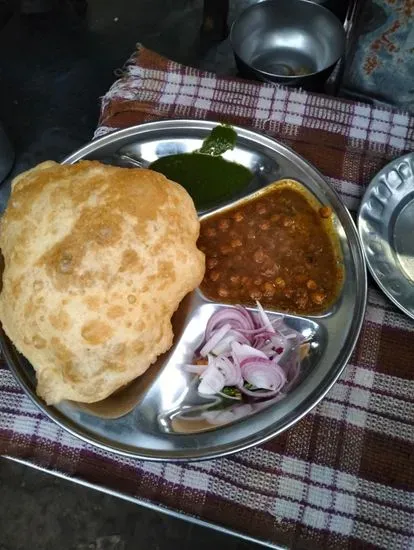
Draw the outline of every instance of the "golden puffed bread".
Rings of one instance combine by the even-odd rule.
[[[83,161],[73,165],[60,165],[54,162],[45,162],[15,179],[7,208],[0,224],[0,245],[4,259],[3,287],[0,296],[0,319],[7,334],[36,370],[38,384],[37,392],[50,405],[66,399],[89,403],[101,400],[143,373],[160,355],[171,347],[173,337],[171,318],[183,297],[199,285],[204,275],[205,264],[204,255],[196,247],[199,230],[199,222],[192,199],[181,186],[150,170],[112,167],[93,161]]]

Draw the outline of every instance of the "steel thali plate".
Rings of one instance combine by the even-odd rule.
[[[314,167],[287,147],[266,136],[236,126],[237,140],[235,148],[225,154],[225,158],[239,162],[255,174],[244,195],[250,194],[279,179],[290,178],[299,181],[322,202],[333,209],[335,227],[339,237],[345,274],[343,287],[337,301],[322,315],[304,316],[286,315],[286,323],[302,333],[310,342],[310,353],[303,363],[299,383],[281,400],[274,399],[259,403],[235,404],[230,399],[220,404],[220,415],[204,415],[210,408],[217,409],[217,398],[202,398],[197,394],[194,377],[184,372],[180,365],[190,361],[203,336],[206,323],[211,314],[225,305],[207,300],[198,289],[184,300],[173,320],[175,338],[172,349],[166,354],[140,378],[137,391],[138,398],[130,412],[116,419],[99,416],[74,403],[66,402],[50,408],[37,396],[34,372],[30,365],[15,349],[6,337],[2,334],[2,346],[10,367],[32,400],[52,419],[73,434],[92,444],[123,455],[152,460],[194,460],[218,457],[245,449],[272,438],[294,424],[311,410],[325,395],[344,369],[358,338],[365,310],[367,288],[364,257],[357,230],[349,213],[334,190]],[[199,148],[216,123],[205,121],[175,120],[149,123],[115,132],[87,145],[67,158],[63,163],[74,163],[81,159],[107,160],[124,154],[148,163],[166,155],[192,151]],[[209,213],[199,212],[201,219]]]
[[[359,212],[358,227],[368,266],[372,275],[385,294],[403,311],[410,317],[414,319],[414,152],[394,160],[386,166],[373,178],[364,195]]]

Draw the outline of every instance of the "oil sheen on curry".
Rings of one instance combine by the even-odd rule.
[[[300,184],[292,180],[281,180],[249,199],[219,213],[209,216],[202,221],[198,247],[206,254],[206,273],[200,289],[209,299],[230,303],[254,304],[258,300],[267,308],[299,314],[317,314],[327,310],[337,297],[343,281],[343,269],[339,253],[339,242],[333,226],[331,208],[322,205]]]

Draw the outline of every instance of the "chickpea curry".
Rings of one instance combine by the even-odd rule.
[[[206,273],[200,289],[210,299],[230,303],[254,304],[257,299],[266,307],[292,313],[315,314],[325,311],[337,298],[343,279],[343,270],[339,255],[339,244],[333,228],[331,209],[318,203],[315,198],[298,183],[292,180],[282,180],[256,196],[236,206],[208,217],[202,221],[198,247],[206,254]]]

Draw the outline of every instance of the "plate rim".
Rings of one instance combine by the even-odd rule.
[[[391,293],[378,276],[376,270],[372,264],[366,250],[368,246],[365,241],[364,237],[365,233],[362,227],[363,219],[362,212],[363,208],[377,183],[377,181],[382,175],[386,175],[386,173],[398,163],[408,158],[414,163],[414,151],[403,155],[391,161],[384,166],[373,177],[367,187],[362,197],[358,211],[357,220],[358,233],[359,233],[361,245],[363,249],[365,260],[371,275],[381,290],[389,300],[401,310],[405,314],[410,318],[414,320],[414,311],[409,310]],[[392,265],[393,271],[404,275],[402,269],[398,269],[395,263],[391,264],[387,262],[388,265]],[[386,241],[389,245],[389,240]]]
[[[341,360],[342,365],[333,376],[325,375],[327,380],[321,391],[313,390],[303,401],[302,411],[292,419],[288,420],[282,428],[272,430],[271,425],[259,432],[259,437],[247,436],[235,443],[229,443],[221,450],[212,445],[200,453],[197,447],[180,451],[168,449],[155,451],[153,455],[148,448],[136,447],[136,453],[120,446],[116,447],[107,439],[95,434],[84,428],[82,433],[75,422],[63,415],[59,410],[49,406],[29,387],[23,375],[16,369],[8,348],[8,338],[2,328],[0,336],[0,344],[10,369],[32,402],[49,418],[63,429],[86,443],[121,456],[157,462],[191,462],[214,459],[230,455],[264,443],[295,425],[322,401],[344,371],[354,350],[360,335],[365,316],[368,290],[367,274],[364,250],[358,230],[352,216],[335,189],[315,166],[288,146],[265,133],[246,127],[230,124],[238,134],[243,133],[242,137],[263,140],[276,152],[283,150],[287,154],[290,161],[299,162],[314,176],[323,181],[340,204],[354,238],[356,247],[353,251],[358,257],[353,263],[360,271],[362,278],[360,282],[362,295],[357,305],[358,319],[352,327],[353,339],[345,344],[346,352]],[[98,150],[105,145],[146,131],[167,128],[180,130],[187,127],[195,130],[202,129],[210,130],[223,122],[208,120],[184,119],[165,119],[145,123],[114,131],[87,143],[63,159],[60,164],[72,164]]]

